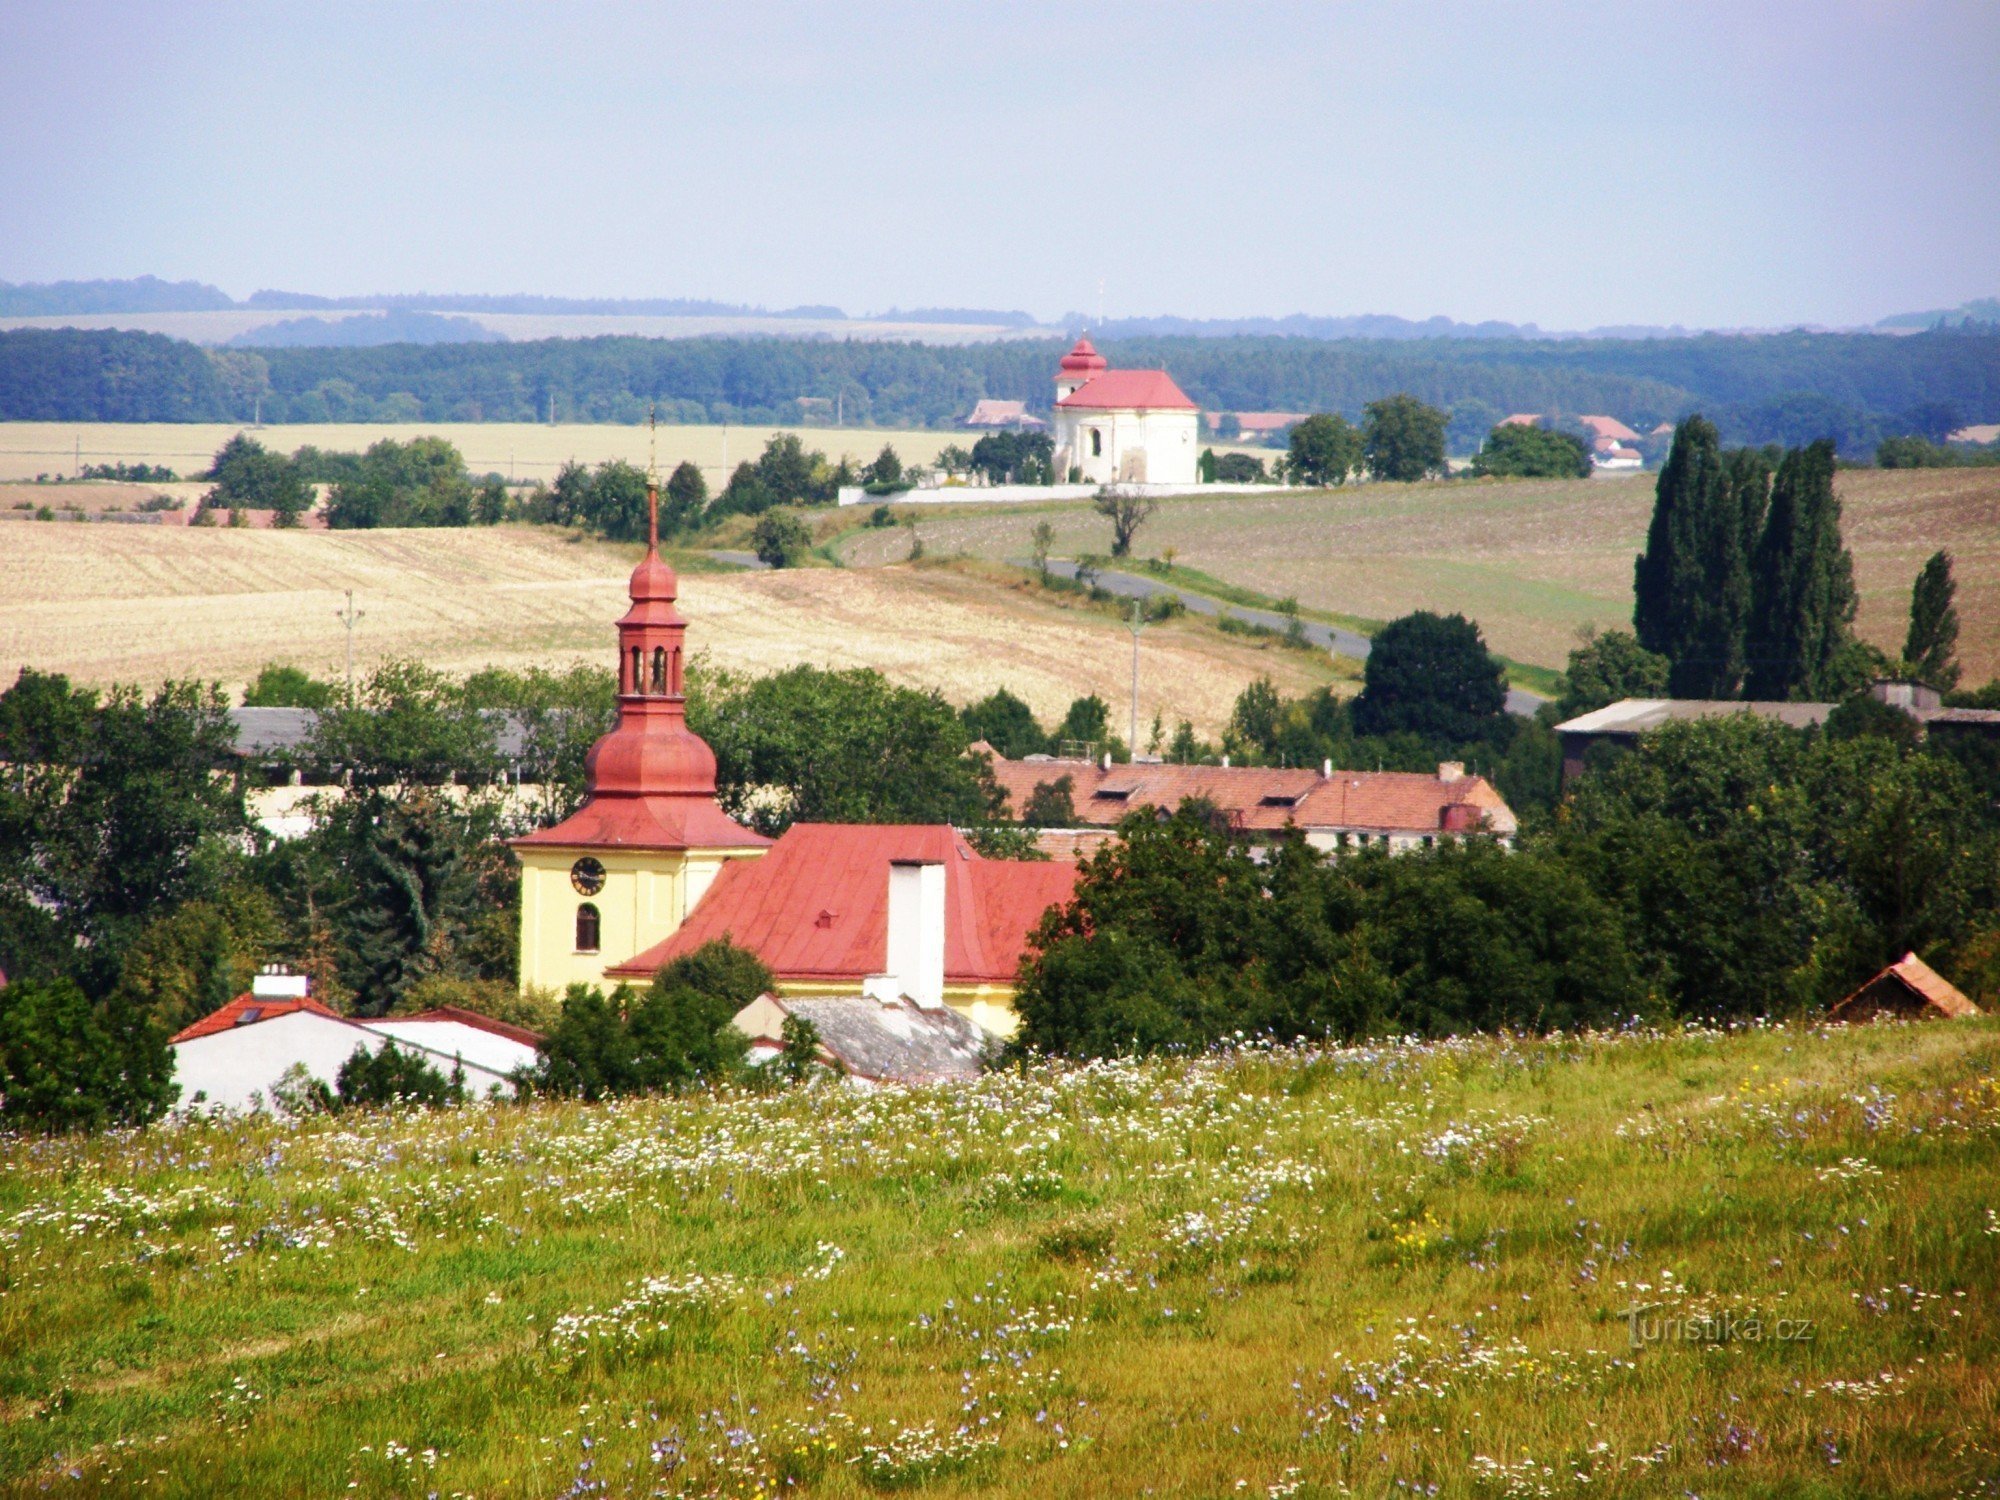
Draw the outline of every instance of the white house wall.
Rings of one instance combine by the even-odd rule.
[[[1057,408],[1055,435],[1059,466],[1080,468],[1085,481],[1093,484],[1132,483],[1151,485],[1194,485],[1198,477],[1198,413],[1181,410],[1091,409],[1066,410]],[[1090,433],[1101,435],[1101,453],[1091,453]]]
[[[520,1067],[534,1067],[539,1055],[534,1046],[458,1021],[388,1018],[364,1022],[366,1028],[447,1058],[461,1058],[468,1068],[478,1067],[503,1077]],[[449,1066],[434,1059],[434,1064],[449,1075]]]
[[[296,1063],[331,1088],[340,1070],[356,1050],[382,1044],[374,1028],[308,1011],[298,1011],[172,1045],[175,1061],[174,1080],[181,1088],[176,1107],[184,1109],[215,1107],[241,1111],[270,1102],[270,1087]],[[494,1085],[511,1094],[506,1068],[496,1069],[476,1062],[468,1051],[464,1059],[467,1089],[473,1096],[482,1096]],[[422,1040],[406,1049],[417,1052],[438,1071],[449,1077],[455,1060],[452,1053]],[[511,1046],[517,1045],[469,1027],[453,1027]]]

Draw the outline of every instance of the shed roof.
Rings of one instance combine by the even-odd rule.
[[[1639,735],[1672,722],[1748,714],[1802,728],[1822,724],[1836,706],[1829,703],[1717,700],[1628,698],[1556,725],[1558,734]]]
[[[1980,1008],[1911,951],[1830,1008],[1829,1016],[1836,1019],[1860,1019],[1881,1011],[1939,1015],[1955,1019],[1981,1016]]]
[[[915,1084],[968,1080],[981,1075],[991,1038],[973,1020],[949,1008],[924,1009],[902,1000],[889,1005],[865,996],[770,998],[768,1003],[782,1013],[812,1022],[824,1052],[848,1074],[869,1081]],[[739,1026],[761,1006],[753,1004],[738,1017]],[[752,1037],[768,1047],[778,1038]]]

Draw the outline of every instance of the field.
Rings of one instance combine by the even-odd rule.
[[[175,1125],[91,1140],[0,1138],[0,1494],[104,1490],[187,1496],[982,1494],[1029,1496],[1976,1496],[2000,1484],[2000,1082],[2000,1029],[1978,1022],[1387,1045],[998,1074],[963,1090],[801,1093]]]
[[[467,318],[513,341],[619,335],[655,338],[731,337],[872,339],[957,344],[1007,339],[1061,337],[1060,329],[1012,328],[983,324],[927,323],[855,318],[577,314],[516,314],[479,312],[442,315]],[[149,332],[206,344],[220,344],[242,334],[284,322],[313,318],[326,322],[376,314],[373,309],[256,309],[112,314],[49,315],[0,318],[0,330],[25,327],[115,329]]]
[[[1518,660],[1560,668],[1582,626],[1629,627],[1633,560],[1644,541],[1656,481],[1651,475],[1592,481],[1357,486],[1339,491],[1166,500],[1139,534],[1138,551],[1155,557],[1171,546],[1182,564],[1277,598],[1293,593],[1306,607],[1382,621],[1418,607],[1463,612],[1479,622],[1493,648]],[[1895,656],[1903,645],[1911,583],[1927,556],[1942,546],[1954,552],[1962,629],[1959,652],[1969,682],[2000,676],[2000,469],[1844,471],[1837,480],[1847,540],[1856,560],[1861,634]],[[1109,526],[1083,505],[939,514],[921,523],[928,550],[1023,559],[1036,520],[1055,523],[1058,553],[1109,552]],[[863,562],[899,542],[863,536],[849,556]]]
[[[236,432],[247,431],[267,447],[288,454],[307,444],[331,451],[360,451],[385,437],[402,441],[425,435],[441,436],[456,445],[475,474],[494,472],[522,482],[551,479],[571,459],[594,465],[617,457],[643,467],[648,463],[649,433],[644,425],[499,423],[313,424],[249,428],[220,424],[70,423],[0,422],[0,480],[73,475],[81,465],[116,462],[162,464],[185,476],[204,470],[216,451]],[[756,458],[776,428],[710,425],[659,426],[656,457],[662,477],[684,459],[702,468],[712,490],[719,489],[736,463]],[[969,446],[973,435],[949,431],[792,427],[808,445],[837,461],[843,454],[860,464],[872,460],[887,442],[908,462],[931,463],[943,447],[954,442]]]
[[[546,528],[341,532],[266,532],[15,521],[0,523],[0,557],[10,581],[0,600],[0,685],[26,664],[94,683],[200,676],[239,686],[270,660],[337,677],[342,669],[346,632],[337,617],[351,588],[364,615],[354,634],[357,670],[387,658],[413,656],[448,671],[612,661],[612,623],[622,611],[636,548],[570,540]],[[1116,619],[1038,591],[978,576],[975,570],[918,565],[852,570],[815,569],[772,573],[687,573],[681,583],[692,648],[722,666],[762,672],[800,663],[875,667],[902,684],[939,688],[960,704],[1006,685],[1046,720],[1058,720],[1074,696],[1096,691],[1112,705],[1115,726],[1129,713],[1130,636]],[[1271,647],[1187,619],[1149,628],[1145,636],[1141,686],[1142,729],[1155,712],[1217,735],[1244,683],[1265,671],[1292,694],[1333,676],[1326,657]]]

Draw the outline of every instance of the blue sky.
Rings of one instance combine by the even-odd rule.
[[[0,5],[0,280],[159,274],[250,290],[535,292],[562,295],[699,296],[771,305],[1022,307],[1045,316],[1099,305],[1112,316],[1390,313],[1535,321],[1548,328],[1639,322],[1719,326],[1854,322],[2000,292],[2000,5],[1676,0],[1667,4],[994,4],[722,5]]]

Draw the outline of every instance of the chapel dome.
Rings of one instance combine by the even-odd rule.
[[[1094,347],[1086,336],[1079,339],[1069,352],[1060,360],[1059,369],[1064,373],[1089,374],[1103,371],[1108,368],[1108,362]]]

